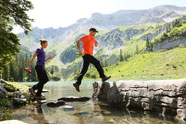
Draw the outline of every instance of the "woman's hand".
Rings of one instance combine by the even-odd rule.
[[[52,59],[53,57],[54,56],[49,56],[49,59]]]
[[[49,56],[45,61],[49,61],[48,60],[53,58],[53,56]]]

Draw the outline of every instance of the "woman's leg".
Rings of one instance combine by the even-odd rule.
[[[40,66],[36,66],[36,70],[39,81],[39,83],[33,86],[33,89],[37,89],[36,97],[37,96],[41,96],[41,95],[43,88],[44,84],[49,81],[47,74],[44,68],[45,67]]]

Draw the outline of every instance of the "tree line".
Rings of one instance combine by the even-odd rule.
[[[22,53],[17,54],[11,61],[8,65],[4,67],[2,73],[2,77],[4,80],[11,81],[21,82],[30,81],[37,81],[37,78],[36,73],[34,67],[34,66],[36,62],[34,61],[31,67],[32,73],[26,73],[24,70],[25,67],[28,67],[29,62],[32,56],[32,53],[20,52]]]

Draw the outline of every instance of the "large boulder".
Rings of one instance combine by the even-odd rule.
[[[8,98],[11,102],[15,108],[23,106],[27,104],[27,100],[29,99],[28,87],[27,86],[15,83],[12,82],[12,83],[6,81],[2,79],[0,79],[0,96],[1,100],[5,98]]]
[[[0,85],[0,98],[5,98],[6,96],[7,90],[3,87],[5,86]]]
[[[109,103],[110,105],[115,106],[123,106],[127,108],[136,109],[141,109],[145,111],[157,111],[162,113],[163,114],[170,114],[175,115],[178,119],[186,121],[186,79],[181,79],[177,80],[160,80],[138,81],[132,80],[128,81],[106,82],[100,83],[96,82],[93,84],[94,90],[93,98],[98,98],[99,100],[103,100]]]

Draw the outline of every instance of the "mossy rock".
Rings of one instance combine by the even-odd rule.
[[[11,85],[4,85],[4,88],[9,92],[14,92],[18,90],[13,86]]]

